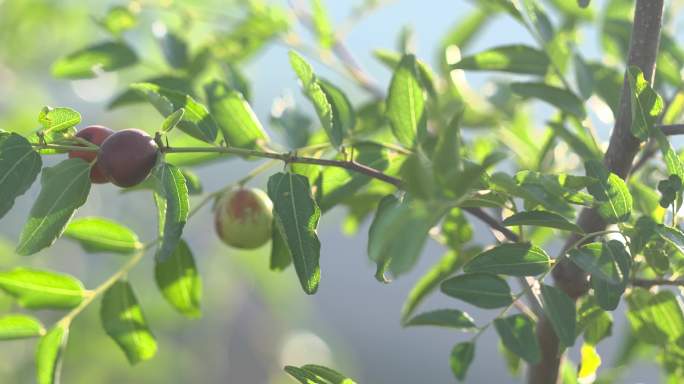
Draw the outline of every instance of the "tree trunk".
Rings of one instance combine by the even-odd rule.
[[[663,12],[664,0],[637,0],[627,65],[637,65],[643,72],[645,78],[652,81],[655,71],[655,64],[659,46]],[[618,114],[616,118],[615,126],[610,138],[610,142],[603,161],[608,169],[624,179],[628,175],[635,157],[640,147],[640,143],[631,133],[631,96],[627,78],[625,75]],[[553,384],[559,382],[559,368],[563,358],[558,352],[558,339],[546,318],[542,315],[537,326],[537,335],[543,357],[539,364],[530,366],[528,370],[528,384]],[[553,276],[556,284],[574,300],[587,293],[588,287],[587,274],[567,259],[562,259],[553,271]],[[587,233],[599,231],[606,228],[606,224],[594,209],[585,209],[580,213],[577,223]],[[579,236],[571,236],[563,249],[563,255],[569,246],[578,240]]]

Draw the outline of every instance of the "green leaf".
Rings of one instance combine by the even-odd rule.
[[[625,249],[623,244],[615,240],[611,240],[607,245],[609,251],[603,252],[599,260],[599,265],[603,265],[610,264],[614,259],[622,280],[617,283],[613,283],[598,276],[591,275],[590,282],[591,287],[594,291],[595,296],[600,307],[606,310],[615,310],[627,285],[632,262],[632,259]]]
[[[577,335],[583,332],[584,344],[596,345],[605,338],[611,335],[613,325],[612,316],[597,305],[595,298],[587,295],[579,307],[577,314],[578,316],[576,330]]]
[[[555,213],[546,211],[527,211],[514,214],[503,220],[502,224],[506,226],[514,226],[525,225],[532,226],[554,228],[579,233],[584,233],[580,227],[561,216]]]
[[[444,127],[439,131],[435,148],[432,157],[432,165],[434,174],[438,183],[444,188],[450,188],[454,185],[459,184],[461,173],[461,166],[460,149],[461,145],[460,134],[460,124],[464,110],[459,110],[454,116],[448,125]]]
[[[160,163],[153,172],[156,181],[155,198],[160,204],[160,213],[163,217],[162,236],[160,244],[155,257],[159,261],[165,261],[176,249],[179,243],[189,212],[189,196],[186,183],[182,173],[180,169],[173,165],[165,163]]]
[[[552,286],[541,284],[541,294],[544,312],[549,320],[563,347],[570,347],[574,345],[576,334],[576,310],[574,301],[561,290]]]
[[[155,278],[157,285],[165,298],[178,312],[192,318],[201,316],[200,302],[202,294],[202,283],[196,267],[193,254],[186,242],[181,239],[177,247],[171,255],[164,260],[155,259]]]
[[[23,137],[15,133],[8,133],[0,130],[0,219],[13,207],[16,198],[22,195],[28,190],[35,180],[41,168],[42,162],[40,155],[34,150],[29,142]]]
[[[430,200],[434,194],[434,183],[435,177],[432,166],[429,159],[423,154],[421,150],[417,150],[409,155],[402,164],[400,170],[400,175],[403,182],[403,186],[409,194],[419,199]]]
[[[333,123],[336,127],[339,126],[344,135],[346,135],[353,130],[356,124],[356,114],[353,106],[351,102],[341,89],[325,79],[319,79],[318,82],[319,85],[326,95],[328,101],[332,107]]]
[[[270,269],[274,271],[281,271],[286,269],[292,262],[292,256],[289,247],[280,231],[274,222],[272,228],[272,236],[270,262]]]
[[[19,267],[12,270],[0,272],[0,289],[17,300],[22,307],[33,309],[69,309],[78,306],[85,297],[85,291],[82,283],[72,276],[34,269]]]
[[[307,177],[295,174],[281,172],[271,176],[268,181],[268,194],[274,205],[274,213],[275,223],[289,248],[296,271],[303,289],[308,295],[316,292],[320,279],[320,269],[319,265],[320,251],[320,243],[316,231],[320,214],[320,210],[312,196]]]
[[[357,384],[354,380],[330,368],[320,365],[308,364],[299,368],[292,366],[286,366],[285,371],[303,384]]]
[[[102,324],[105,331],[119,346],[125,354],[130,364],[134,364],[152,358],[156,354],[157,348],[156,340],[150,331],[145,318],[131,286],[127,281],[117,281],[103,295],[100,315]]]
[[[338,204],[356,193],[371,181],[371,177],[357,172],[337,167],[326,167],[321,172],[316,181],[317,189],[316,193],[318,202],[322,212],[326,212]],[[389,156],[388,151],[378,145],[370,143],[355,144],[353,156],[354,161],[379,171],[385,171],[389,165]]]
[[[311,4],[312,12],[311,19],[313,23],[315,34],[319,44],[322,48],[329,49],[332,47],[335,41],[334,30],[328,15],[325,5],[324,0],[311,0]]]
[[[394,277],[409,271],[416,263],[426,240],[429,231],[444,213],[444,207],[437,207],[429,205],[421,201],[406,199],[400,201],[391,194],[381,200],[372,223],[369,229],[368,252],[370,259],[380,265],[387,265]]]
[[[202,187],[201,181],[198,175],[188,169],[181,169],[181,172],[185,180],[189,195],[198,195],[202,194],[203,190],[203,185]]]
[[[446,215],[442,222],[441,233],[443,235],[445,243],[452,249],[460,249],[465,244],[472,240],[473,234],[473,229],[462,210],[458,208],[453,208]]]
[[[664,109],[664,103],[662,98],[653,89],[649,83],[644,77],[643,72],[636,66],[629,66],[627,73],[627,77],[629,82],[631,99],[631,108],[632,114],[631,119],[631,131],[633,135],[643,141],[649,138],[652,129],[658,118]]]
[[[414,147],[416,143],[416,139],[422,137],[426,127],[426,117],[425,98],[424,91],[421,85],[420,77],[414,55],[409,54],[403,56],[395,70],[390,85],[387,100],[387,108],[386,113],[391,125],[392,131],[401,144],[406,147],[410,148]]]
[[[553,86],[547,85],[543,83],[518,83],[510,83],[511,90],[522,97],[527,98],[535,98],[544,101],[561,110],[582,119],[586,118],[586,112],[582,101],[574,94],[569,91]]]
[[[193,94],[193,86],[189,78],[176,75],[163,75],[144,79],[137,83],[146,83],[155,84],[162,88],[176,91],[185,94]],[[113,109],[133,104],[146,102],[148,100],[147,96],[137,90],[129,88],[114,97],[107,107],[109,109]]]
[[[453,375],[459,380],[462,381],[466,378],[467,371],[473,360],[475,351],[475,344],[472,342],[463,342],[455,345],[453,348],[450,355],[450,364]]]
[[[182,119],[185,113],[185,108],[180,108],[167,117],[162,124],[161,131],[164,132],[168,132],[175,128],[179,123]]]
[[[33,205],[28,219],[23,229],[16,252],[21,255],[31,255],[53,244],[56,239],[61,235],[69,221],[79,207],[86,202],[91,187],[90,176],[90,165],[81,159],[77,158],[65,160],[53,167],[44,167],[41,179],[41,191]]]
[[[334,112],[333,107],[319,81],[316,77],[310,64],[304,58],[294,51],[290,51],[289,56],[290,64],[298,77],[301,83],[303,93],[312,103],[322,125],[330,141],[335,147],[339,147],[342,143],[344,135],[343,125],[339,124],[342,120],[337,119],[333,116]]]
[[[179,34],[164,29],[162,34],[155,36],[160,46],[167,63],[173,68],[177,69],[181,69],[185,68],[189,65],[190,61],[188,53],[188,45]]]
[[[441,291],[447,295],[464,301],[481,308],[490,309],[504,307],[512,303],[512,297],[510,288],[505,280],[495,275],[483,273],[468,273],[456,276],[442,282],[441,287]]]
[[[497,71],[522,74],[528,74],[541,76],[545,75],[550,64],[548,57],[544,52],[532,47],[524,45],[507,45],[489,49],[478,53],[474,55],[465,57],[455,64],[451,65],[452,69],[491,71]]]
[[[420,278],[410,291],[403,305],[401,319],[405,322],[426,296],[439,286],[440,282],[449,276],[461,266],[467,260],[473,255],[474,251],[471,250],[467,251],[449,251]]]
[[[666,208],[675,203],[677,199],[678,195],[682,189],[682,182],[678,175],[672,174],[667,179],[659,181],[657,186],[657,190],[661,193],[661,198],[659,201],[660,207]]]
[[[573,56],[573,60],[575,72],[575,76],[580,96],[584,100],[589,99],[593,93],[595,85],[594,81],[594,75],[591,69],[587,63],[581,55],[576,52]]]
[[[626,251],[624,245],[615,239],[608,242],[586,244],[578,249],[573,249],[568,252],[568,256],[575,264],[594,277],[605,281],[611,284],[620,284],[624,282],[627,277],[623,273],[622,265],[629,265],[631,262],[631,257]]]
[[[109,252],[126,254],[141,250],[143,245],[138,239],[137,235],[130,229],[114,221],[108,219],[97,217],[86,217],[76,219],[70,222],[63,235],[79,242],[85,251],[90,253],[101,252]]]
[[[183,108],[185,112],[178,126],[181,130],[198,139],[212,144],[217,138],[217,128],[214,120],[208,111],[207,107],[197,101],[189,95],[151,83],[135,83],[130,85],[130,88],[146,98],[164,117],[168,117],[179,109]]]
[[[292,366],[285,366],[284,369],[288,374],[297,380],[302,384],[327,384],[314,374],[304,369]]]
[[[97,24],[116,37],[120,37],[124,31],[128,30],[134,27],[137,23],[136,15],[124,6],[115,6],[110,8],[105,16],[96,20]]]
[[[677,153],[672,147],[664,134],[659,130],[654,130],[655,134],[654,135],[662,153],[669,175],[676,175],[680,180],[684,180],[684,165]],[[680,205],[681,193],[680,190],[680,196],[677,197],[677,204]]]
[[[31,316],[20,314],[10,314],[0,317],[0,340],[6,340],[19,339],[43,336],[46,332],[43,326],[39,320]]]
[[[440,309],[422,313],[413,317],[404,324],[406,326],[417,326],[426,325],[469,330],[476,328],[476,326],[471,317],[466,313],[462,311],[453,309]]]
[[[684,252],[684,234],[678,228],[670,227],[662,225],[658,225],[654,227],[655,233],[659,235],[660,237],[674,246],[681,252]]]
[[[416,63],[420,74],[419,79],[423,87],[431,96],[436,97],[437,91],[435,87],[436,75],[427,63],[416,58]],[[391,70],[394,70],[399,64],[402,59],[403,55],[399,53],[381,49],[377,49],[373,51],[373,55],[386,66]]]
[[[37,120],[43,127],[44,133],[53,132],[55,133],[67,130],[77,125],[81,122],[81,114],[70,108],[63,107],[53,108],[46,106],[41,111]]]
[[[547,272],[551,265],[551,260],[544,250],[529,243],[508,243],[497,246],[478,255],[464,266],[464,272],[469,273],[481,272],[514,276],[534,276]]]
[[[586,175],[594,178],[598,181],[586,187],[588,191],[597,201],[599,214],[609,223],[617,223],[626,221],[630,216],[633,204],[632,197],[626,184],[620,177],[613,173],[608,172],[605,166],[598,160],[590,160],[585,163]]]
[[[135,65],[139,61],[136,53],[126,44],[122,42],[103,42],[82,49],[57,60],[52,66],[52,73],[54,77],[61,78],[77,79],[84,78],[92,78],[96,77],[100,71],[114,71]]]
[[[69,330],[63,324],[58,324],[45,335],[40,340],[37,347],[36,358],[36,380],[38,384],[58,384],[60,375],[62,356],[67,344]]]
[[[257,148],[261,144],[268,142],[269,138],[253,110],[240,92],[232,89],[225,83],[218,81],[214,81],[205,86],[205,90],[210,111],[222,132],[223,137],[228,145],[243,148],[252,149]]]
[[[508,317],[495,319],[493,322],[496,330],[500,337],[502,342],[506,348],[526,361],[531,364],[537,364],[541,359],[541,353],[534,329],[534,323],[527,316],[520,314],[516,314]]]
[[[343,374],[330,368],[324,366],[312,364],[308,364],[303,366],[301,368],[315,374],[319,377],[331,384],[357,384],[355,381]]]

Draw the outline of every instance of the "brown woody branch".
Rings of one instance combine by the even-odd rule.
[[[684,286],[684,280],[671,280],[659,278],[660,279],[651,279],[635,278],[631,280],[631,285],[638,287],[649,288],[655,286]]]

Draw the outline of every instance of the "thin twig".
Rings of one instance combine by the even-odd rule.
[[[649,288],[655,286],[684,286],[684,280],[670,280],[661,278],[655,279],[651,279],[635,278],[631,280],[631,285],[639,287]]]
[[[376,179],[380,180],[400,188],[402,183],[401,180],[370,167],[352,160],[344,160],[324,159],[311,157],[299,156],[295,152],[291,153],[265,152],[257,150],[246,149],[234,147],[164,147],[160,149],[165,153],[198,153],[203,152],[233,154],[248,157],[257,157],[274,159],[283,161],[287,163],[294,163],[311,164],[343,168],[364,174]]]
[[[657,125],[656,127],[662,130],[663,133],[668,136],[679,135],[683,135],[684,133],[684,124],[673,124],[669,125]]]

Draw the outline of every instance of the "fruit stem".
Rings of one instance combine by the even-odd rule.
[[[92,147],[77,146],[67,145],[61,145],[42,143],[32,143],[33,147],[37,147],[40,149],[51,149],[65,151],[72,151],[91,152],[95,152],[99,151],[99,147],[96,146]]]

